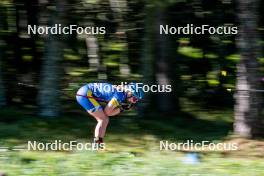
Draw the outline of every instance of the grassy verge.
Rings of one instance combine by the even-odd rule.
[[[106,151],[72,151],[68,152],[64,151],[17,151],[9,150],[5,152],[0,152],[0,171],[12,175],[108,175],[180,175],[187,176],[191,175],[224,176],[230,175],[243,176],[253,175],[258,176],[264,175],[264,161],[260,154],[263,156],[263,141],[259,140],[258,141],[239,139],[234,140],[242,146],[246,146],[234,152],[215,152],[209,151],[199,152],[199,161],[192,164],[187,162],[187,153],[178,151],[159,151],[160,140],[167,140],[171,142],[180,142],[191,139],[197,142],[204,140],[208,140],[215,143],[230,140],[226,137],[231,131],[232,124],[227,121],[204,118],[196,118],[187,114],[183,114],[176,117],[162,119],[148,117],[141,119],[128,114],[119,118],[113,118],[111,120],[106,139]],[[51,142],[55,140],[61,140],[66,142],[72,140],[78,141],[83,143],[89,142],[92,137],[95,121],[84,114],[69,115],[65,115],[55,119],[42,119],[33,115],[18,112],[12,109],[8,109],[0,112],[1,119],[0,124],[0,144],[11,149],[15,146],[27,146],[27,140],[34,140],[44,142]]]

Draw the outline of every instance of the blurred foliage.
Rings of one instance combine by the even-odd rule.
[[[105,26],[107,29],[107,34],[102,36],[98,36],[100,63],[109,82],[136,80],[140,81],[142,77],[142,63],[144,48],[144,40],[150,40],[151,43],[155,44],[155,38],[145,38],[144,35],[146,31],[143,27],[148,19],[148,9],[156,10],[160,8],[164,16],[163,23],[173,26],[179,26],[189,23],[198,24],[207,24],[218,26],[226,24],[231,25],[237,25],[235,18],[235,2],[231,1],[209,1],[205,0],[201,1],[194,0],[190,1],[181,0],[155,1],[143,1],[139,0],[127,1],[116,1],[115,7],[111,6],[111,1],[99,0],[89,0],[85,1],[64,1],[67,5],[67,14],[65,14],[65,24],[77,24],[83,26],[90,24],[97,26]],[[175,86],[174,91],[183,92],[179,95],[183,97],[188,97],[193,94],[193,90],[197,89],[197,96],[193,96],[203,101],[209,95],[205,92],[210,92],[210,96],[219,98],[228,96],[231,101],[235,80],[236,68],[235,66],[239,59],[234,43],[234,36],[184,35],[174,36],[170,36],[171,43],[168,47],[175,51],[176,55],[170,53],[168,77],[173,82],[175,75],[182,75],[182,87]],[[33,99],[37,96],[33,94],[22,97],[20,92],[28,91],[26,87],[17,87],[17,82],[24,82],[35,85],[39,85],[41,66],[43,59],[45,43],[45,37],[38,35],[26,35],[26,26],[29,24],[47,25],[50,11],[50,7],[54,6],[53,2],[45,1],[35,2],[31,4],[21,0],[13,1],[1,1],[1,16],[3,20],[1,22],[1,34],[3,41],[3,69],[7,91],[8,103],[19,103],[23,106],[28,99]],[[91,80],[98,80],[98,70],[93,70],[89,64],[89,59],[84,38],[75,34],[67,37],[64,50],[63,59],[61,62],[64,72],[61,78],[62,82],[60,87],[67,88],[71,84],[82,84]],[[124,61],[129,67],[131,73],[129,77],[123,76],[120,71],[123,64]],[[263,17],[261,16],[260,25],[261,39],[263,39]],[[159,64],[160,60],[154,59],[154,63],[149,63],[149,67]],[[222,69],[226,72],[226,76],[221,76]],[[155,84],[155,79],[148,81]],[[220,93],[218,87],[223,87]],[[218,97],[219,93],[226,95]],[[232,108],[232,103],[227,106]],[[226,106],[225,102],[220,106]],[[150,24],[153,29],[154,24]],[[157,34],[150,34],[154,36]],[[34,10],[28,11],[33,8]]]

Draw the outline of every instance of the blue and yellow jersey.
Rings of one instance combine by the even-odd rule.
[[[122,91],[122,92],[117,90],[112,84],[106,83],[90,83],[85,85],[78,90],[76,98],[80,105],[84,107],[87,111],[91,111],[92,112],[102,109],[102,105],[106,102],[110,105],[114,107],[118,107],[119,106],[126,101],[126,93]]]
[[[88,87],[91,92],[92,96],[96,98],[99,98],[99,100],[96,100],[100,102],[100,98],[101,99],[108,102],[112,101],[112,104],[113,102],[116,107],[125,101],[126,101],[126,94],[125,92],[121,92],[116,89],[112,84],[106,83],[91,83],[87,84]]]

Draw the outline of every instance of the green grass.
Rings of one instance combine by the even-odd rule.
[[[264,163],[262,158],[255,157],[234,155],[218,152],[199,152],[200,162],[196,164],[186,164],[183,162],[186,155],[184,152],[174,151],[159,151],[159,140],[168,140],[172,142],[184,141],[188,139],[192,139],[196,141],[206,140],[215,141],[223,141],[230,132],[232,125],[228,120],[217,120],[217,116],[212,115],[209,119],[210,113],[197,113],[198,117],[185,113],[165,118],[156,118],[159,115],[142,118],[136,117],[131,113],[120,117],[111,119],[106,138],[106,151],[74,151],[68,152],[64,151],[16,151],[0,152],[0,172],[4,172],[10,175],[100,175],[139,175],[179,175],[188,176],[192,175],[221,176],[249,176],[247,175],[259,176],[264,175]],[[89,142],[92,137],[95,121],[90,117],[83,113],[77,113],[65,115],[55,119],[45,119],[37,117],[26,111],[20,112],[15,109],[7,109],[0,111],[1,120],[0,123],[0,144],[11,148],[16,145],[21,145],[26,146],[28,140],[35,140],[44,142],[53,141],[57,139],[64,141],[76,140],[80,142]],[[222,114],[230,117],[230,113],[222,113]]]

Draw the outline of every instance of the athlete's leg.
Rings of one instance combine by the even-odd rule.
[[[97,120],[97,124],[95,128],[95,132],[94,134],[95,138],[100,138],[102,139],[104,137],[109,120],[108,116],[104,113],[103,108],[94,98],[92,98],[92,93],[87,86],[83,86],[82,89],[81,87],[77,93],[77,94],[76,98],[79,104],[92,116]],[[79,95],[83,95],[84,96],[79,96]],[[90,96],[91,98],[89,98]],[[88,97],[85,97],[86,96]]]
[[[99,111],[92,112],[88,111],[89,114],[94,117],[97,121],[97,125],[96,125],[94,134],[95,138],[103,138],[105,135],[106,129],[108,125],[109,121],[109,117],[105,115],[104,111],[102,110],[97,110]]]

